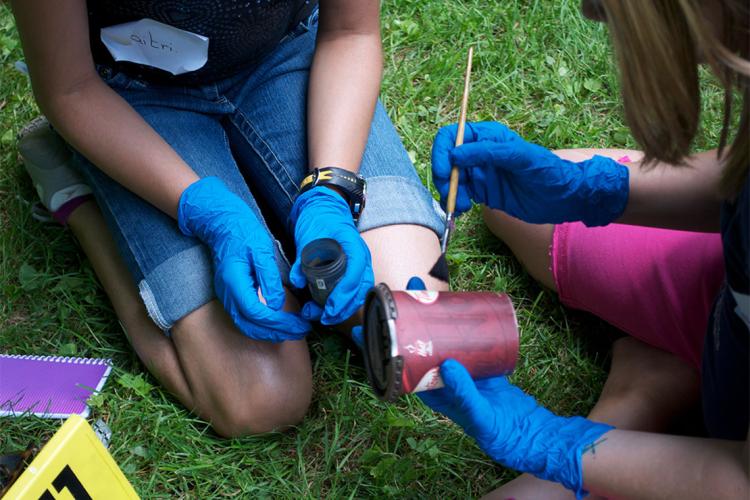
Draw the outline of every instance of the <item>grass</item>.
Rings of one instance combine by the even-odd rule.
[[[424,407],[416,397],[405,397],[395,405],[378,402],[367,385],[361,359],[336,336],[311,336],[316,393],[307,418],[292,432],[231,440],[221,440],[156,384],[129,347],[109,303],[70,233],[59,227],[41,224],[30,218],[30,206],[37,198],[18,160],[14,136],[37,112],[26,78],[12,68],[22,54],[8,6],[0,7],[0,352],[112,357],[115,368],[111,381],[93,401],[92,419],[104,418],[114,431],[111,453],[143,498],[284,497],[475,497],[494,488],[516,475],[493,463],[453,425]],[[576,0],[558,2],[402,0],[383,4],[383,33],[387,67],[381,96],[425,183],[429,185],[429,149],[436,128],[457,118],[466,48],[473,44],[476,52],[469,116],[471,120],[503,120],[529,140],[551,147],[635,147],[622,118],[605,28],[582,20]],[[513,380],[553,410],[563,414],[584,414],[591,408],[605,378],[610,328],[591,318],[562,308],[554,295],[534,284],[507,250],[483,227],[477,210],[460,219],[449,257],[454,290],[499,290],[509,292],[517,306],[522,334],[520,359]],[[26,418],[0,420],[0,453],[21,449],[30,441],[42,442],[53,434],[59,422]],[[715,145],[720,121],[719,89],[706,80],[705,132],[695,144],[699,149]]]

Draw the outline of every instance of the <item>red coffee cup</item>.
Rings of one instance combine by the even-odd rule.
[[[363,334],[364,342],[365,368],[374,391],[382,400],[393,401],[403,394],[439,388],[443,386],[438,367],[445,359],[452,358],[462,363],[475,379],[507,374],[513,371],[517,360],[519,341],[517,320],[511,299],[503,293],[484,292],[392,291],[382,282],[370,291],[365,301]]]

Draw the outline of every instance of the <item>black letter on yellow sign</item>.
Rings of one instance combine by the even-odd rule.
[[[66,487],[75,500],[92,500],[91,498],[70,467],[66,465],[54,480],[52,484],[58,493],[61,493]],[[54,500],[54,498],[47,489],[39,498],[39,500]]]

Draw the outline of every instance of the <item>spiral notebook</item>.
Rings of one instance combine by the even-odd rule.
[[[73,414],[77,414],[85,418],[90,411],[86,402],[93,393],[102,389],[111,371],[111,361],[106,359],[45,356],[15,355],[0,355],[0,416],[11,416],[34,415],[44,418],[65,418]]]

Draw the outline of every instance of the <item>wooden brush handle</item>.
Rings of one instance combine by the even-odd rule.
[[[468,53],[467,64],[464,82],[464,87],[460,110],[455,146],[457,147],[463,144],[464,133],[467,113],[468,101],[470,85],[470,77],[472,65],[473,53],[473,47],[470,47]],[[452,215],[455,210],[457,193],[459,181],[459,173],[458,168],[452,167],[451,172],[448,196],[446,204],[447,212]]]

